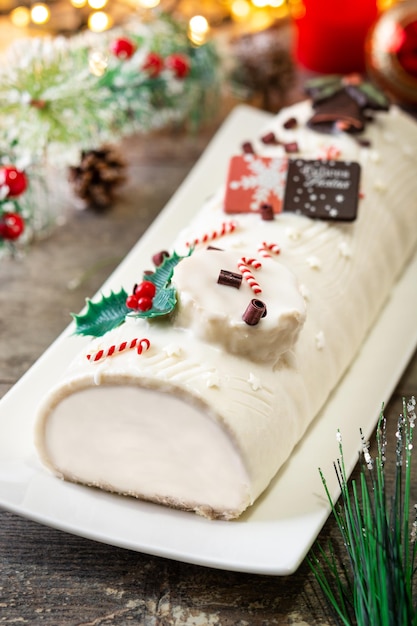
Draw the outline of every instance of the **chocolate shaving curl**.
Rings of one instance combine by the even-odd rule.
[[[261,300],[257,299],[252,299],[246,309],[242,317],[243,321],[247,324],[253,326],[258,324],[261,319],[266,316],[267,312],[266,305]]]
[[[320,128],[324,130],[332,130],[337,123],[339,123],[339,130],[341,130],[340,125],[343,125],[343,130],[349,132],[362,132],[365,126],[365,120],[363,111],[356,101],[355,101],[345,92],[339,92],[334,96],[315,105],[315,112],[307,124],[313,128]]]
[[[291,117],[285,121],[283,125],[284,128],[287,129],[293,129],[297,127],[298,126],[298,122],[296,118],[295,117]]]
[[[221,269],[218,278],[218,284],[229,286],[239,289],[241,285],[242,281],[242,275],[231,271]]]

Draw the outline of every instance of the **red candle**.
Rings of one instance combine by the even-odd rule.
[[[297,61],[307,69],[321,73],[334,73],[345,74],[353,72],[362,72],[365,68],[365,40],[370,28],[378,16],[377,0],[303,0],[301,11],[295,20],[296,26],[296,48],[295,52]]]

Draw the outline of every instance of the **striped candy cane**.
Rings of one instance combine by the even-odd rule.
[[[150,345],[150,341],[146,338],[139,339],[135,338],[129,342],[126,341],[121,343],[118,345],[112,345],[106,350],[102,349],[93,354],[87,354],[87,359],[91,362],[96,362],[108,357],[136,347],[137,352],[139,355],[143,352],[149,349]]]
[[[233,221],[223,222],[218,230],[215,230],[205,233],[199,237],[190,242],[185,243],[188,247],[192,247],[203,243],[207,243],[228,234],[233,232],[237,226],[237,222]]]
[[[246,262],[246,258],[244,256],[238,264],[238,268],[241,273],[243,277],[247,282],[250,287],[255,294],[258,294],[262,292],[262,290],[259,284],[251,272]],[[262,267],[258,260],[257,264],[257,268]],[[249,259],[249,261],[257,261],[254,259]],[[251,266],[255,267],[254,265]]]
[[[258,252],[260,253],[263,258],[267,258],[271,257],[271,253],[275,254],[276,255],[280,254],[281,250],[279,245],[274,243],[270,243],[262,242],[261,246],[258,248]]]
[[[249,257],[242,257],[241,262],[247,266],[248,266],[252,267],[256,269],[260,269],[262,266],[262,264],[258,259]]]

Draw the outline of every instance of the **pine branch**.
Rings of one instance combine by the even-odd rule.
[[[67,40],[62,38],[20,40],[10,48],[0,65],[0,151],[31,162],[54,143],[67,147],[92,148],[138,130],[146,132],[165,125],[171,120],[201,122],[212,109],[212,102],[219,88],[219,58],[212,42],[197,48],[188,40],[186,25],[162,15],[148,24],[131,24],[127,27],[99,35],[83,34]],[[149,51],[157,53],[163,58],[171,54],[183,54],[191,61],[188,74],[178,78],[169,69],[152,78],[143,68],[143,61]],[[128,60],[109,53],[111,42],[119,37],[129,37],[135,46],[135,53]]]
[[[369,447],[361,432],[363,453],[359,481],[349,481],[345,471],[342,442],[338,432],[340,458],[334,465],[341,492],[339,503],[334,505],[324,477],[320,471],[324,488],[345,548],[344,558],[339,563],[332,543],[325,549],[319,545],[312,552],[308,561],[317,581],[335,616],[345,626],[370,626],[417,625],[416,589],[415,584],[417,544],[417,505],[414,505],[413,522],[410,498],[411,488],[411,465],[413,445],[413,430],[416,422],[415,397],[403,402],[403,413],[398,420],[395,455],[396,469],[393,492],[389,498],[386,490],[385,471],[385,459],[387,445],[385,416],[381,413],[377,430],[377,455],[374,460],[369,453]]]

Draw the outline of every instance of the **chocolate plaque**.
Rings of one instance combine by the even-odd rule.
[[[309,160],[298,158],[289,161],[288,172],[284,200],[283,211],[288,211],[318,219],[341,221],[351,221],[356,220],[359,196],[360,166],[357,162],[348,162],[336,160]]]

